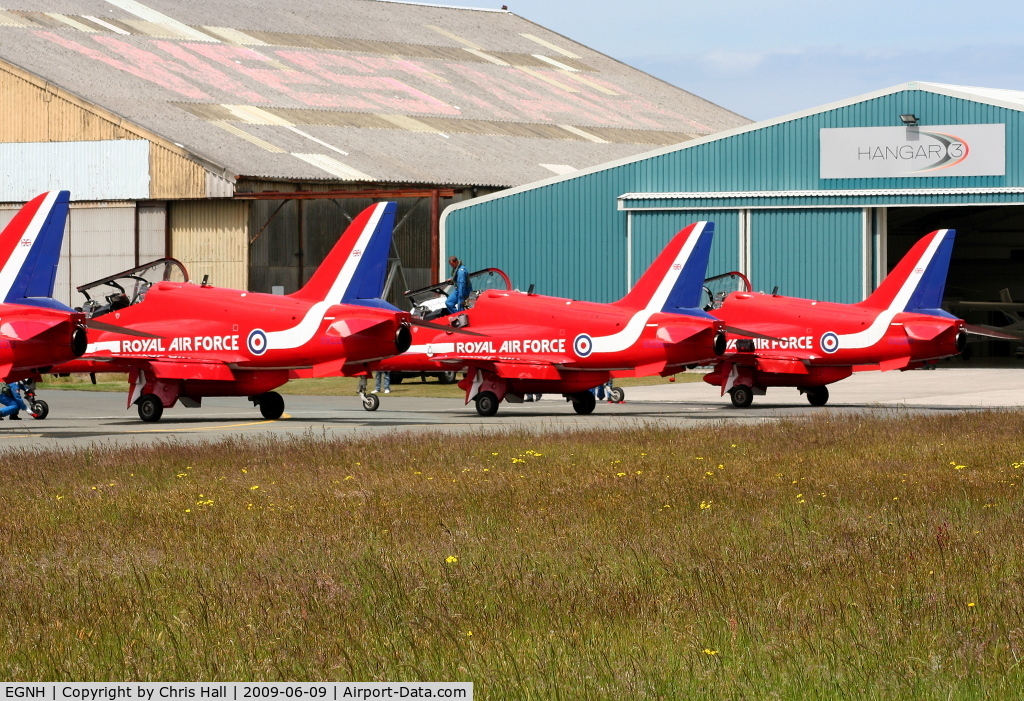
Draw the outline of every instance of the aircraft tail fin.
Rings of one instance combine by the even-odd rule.
[[[701,221],[690,225],[679,232],[666,246],[629,293],[615,304],[620,306],[651,311],[674,313],[696,316],[709,316],[700,308],[701,296],[712,245],[714,226],[713,222]]]
[[[942,299],[956,231],[952,229],[940,229],[932,232],[918,241],[868,298],[861,302],[861,306],[900,312],[910,312],[942,316],[952,316],[941,308]]]
[[[52,191],[38,195],[23,206],[0,234],[0,298],[2,302],[63,309],[68,308],[52,298],[70,200],[69,191]]]
[[[383,202],[372,205],[361,212],[351,223],[306,284],[291,296],[313,301],[326,301],[336,304],[341,303],[395,309],[381,298],[387,271],[397,205],[393,202]]]

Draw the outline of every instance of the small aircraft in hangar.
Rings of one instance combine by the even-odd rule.
[[[711,361],[725,351],[726,325],[698,308],[715,226],[711,222],[697,222],[678,232],[627,296],[612,304],[592,303],[511,290],[506,276],[493,268],[475,273],[506,282],[491,289],[477,290],[464,311],[449,316],[443,332],[415,328],[413,344],[404,354],[374,364],[375,370],[415,372],[467,369],[467,377],[460,382],[467,404],[473,400],[480,416],[494,416],[501,401],[522,402],[526,394],[561,393],[579,414],[590,414],[597,404],[590,389],[617,377],[677,374],[683,367]],[[460,340],[451,333],[468,327],[484,335],[484,339]],[[425,303],[418,305],[414,315],[431,306]]]
[[[840,304],[748,291],[731,292],[710,312],[729,326],[735,325],[776,338],[739,338],[730,334],[726,353],[703,380],[730,394],[733,405],[742,408],[750,405],[755,394],[764,395],[768,387],[797,387],[814,407],[825,405],[829,398],[828,385],[862,370],[912,370],[964,350],[968,334],[999,337],[999,332],[973,326],[941,309],[942,298],[956,231],[950,229],[936,230],[919,240],[872,294],[858,304]]]
[[[88,298],[84,307],[92,324],[97,317],[150,335],[146,339],[126,338],[125,332],[110,329],[90,332],[88,351],[81,359],[54,368],[55,372],[129,372],[128,407],[135,403],[142,421],[154,422],[179,399],[185,406],[196,407],[208,396],[247,396],[267,419],[278,419],[284,411],[284,399],[274,390],[291,379],[365,373],[363,363],[403,352],[411,345],[410,316],[381,299],[396,210],[394,202],[372,205],[356,217],[303,288],[287,296],[240,291],[190,283],[183,265],[172,259],[164,259],[77,288]],[[97,289],[107,291],[102,300],[93,298]]]
[[[77,358],[87,350],[86,317],[52,298],[70,198],[69,191],[53,191],[41,194],[25,204],[0,234],[0,378],[7,382],[36,377],[56,364]],[[97,327],[114,329],[118,328],[98,321]]]

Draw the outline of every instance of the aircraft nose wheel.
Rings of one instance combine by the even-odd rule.
[[[485,417],[489,417],[493,416],[497,413],[499,405],[499,401],[497,397],[493,392],[486,391],[478,394],[475,400],[476,408],[479,415]]]
[[[162,401],[156,394],[145,394],[137,400],[138,413],[141,420],[145,422],[156,422],[160,420],[163,412],[163,406]]]
[[[805,393],[809,403],[813,406],[824,406],[827,402],[829,398],[829,389],[825,386],[819,386],[821,387],[806,388]]]
[[[376,411],[379,406],[379,398],[373,394],[363,394],[361,399],[363,408],[367,411]]]
[[[609,398],[612,402],[617,403],[622,403],[625,399],[625,393],[623,389],[619,387],[613,387],[610,391]]]
[[[747,408],[752,404],[753,398],[753,393],[752,388],[742,385],[737,385],[730,390],[731,399],[733,404],[736,408]]]
[[[570,396],[575,412],[582,415],[587,415],[592,413],[596,406],[596,398],[594,394],[588,391],[575,394]]]
[[[36,400],[31,402],[29,406],[32,418],[38,420],[46,419],[49,410],[48,405],[44,400]]]

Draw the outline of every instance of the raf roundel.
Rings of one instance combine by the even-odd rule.
[[[260,329],[254,329],[249,333],[247,340],[247,346],[250,353],[255,356],[261,356],[267,351],[267,337],[265,332]]]
[[[580,333],[574,340],[573,345],[573,349],[577,356],[584,358],[588,357],[591,353],[593,349],[593,342],[591,337],[584,333]]]
[[[830,331],[825,333],[821,336],[820,343],[822,350],[827,353],[834,353],[839,349],[840,343],[838,335],[835,333]]]

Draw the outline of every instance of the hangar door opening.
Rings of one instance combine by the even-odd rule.
[[[711,276],[740,269],[740,215],[738,209],[726,210],[683,210],[630,212],[630,251],[631,255],[629,287],[634,286],[667,243],[680,231],[694,222],[705,220],[716,224],[707,275]]]
[[[891,270],[916,241],[929,232],[942,228],[956,229],[956,235],[945,292],[944,307],[971,323],[1005,326],[1011,321],[1000,312],[972,310],[957,304],[963,301],[1000,301],[1002,289],[1009,290],[1010,298],[1016,302],[1024,302],[1024,205],[1003,205],[999,206],[933,207],[887,208],[887,268]],[[971,354],[977,356],[1003,356],[1012,354],[1022,343],[993,341],[970,344]]]
[[[770,292],[778,285],[780,295],[843,303],[855,303],[864,299],[870,238],[866,233],[864,210],[858,209],[776,209],[752,210],[750,216],[750,280],[754,290]]]

